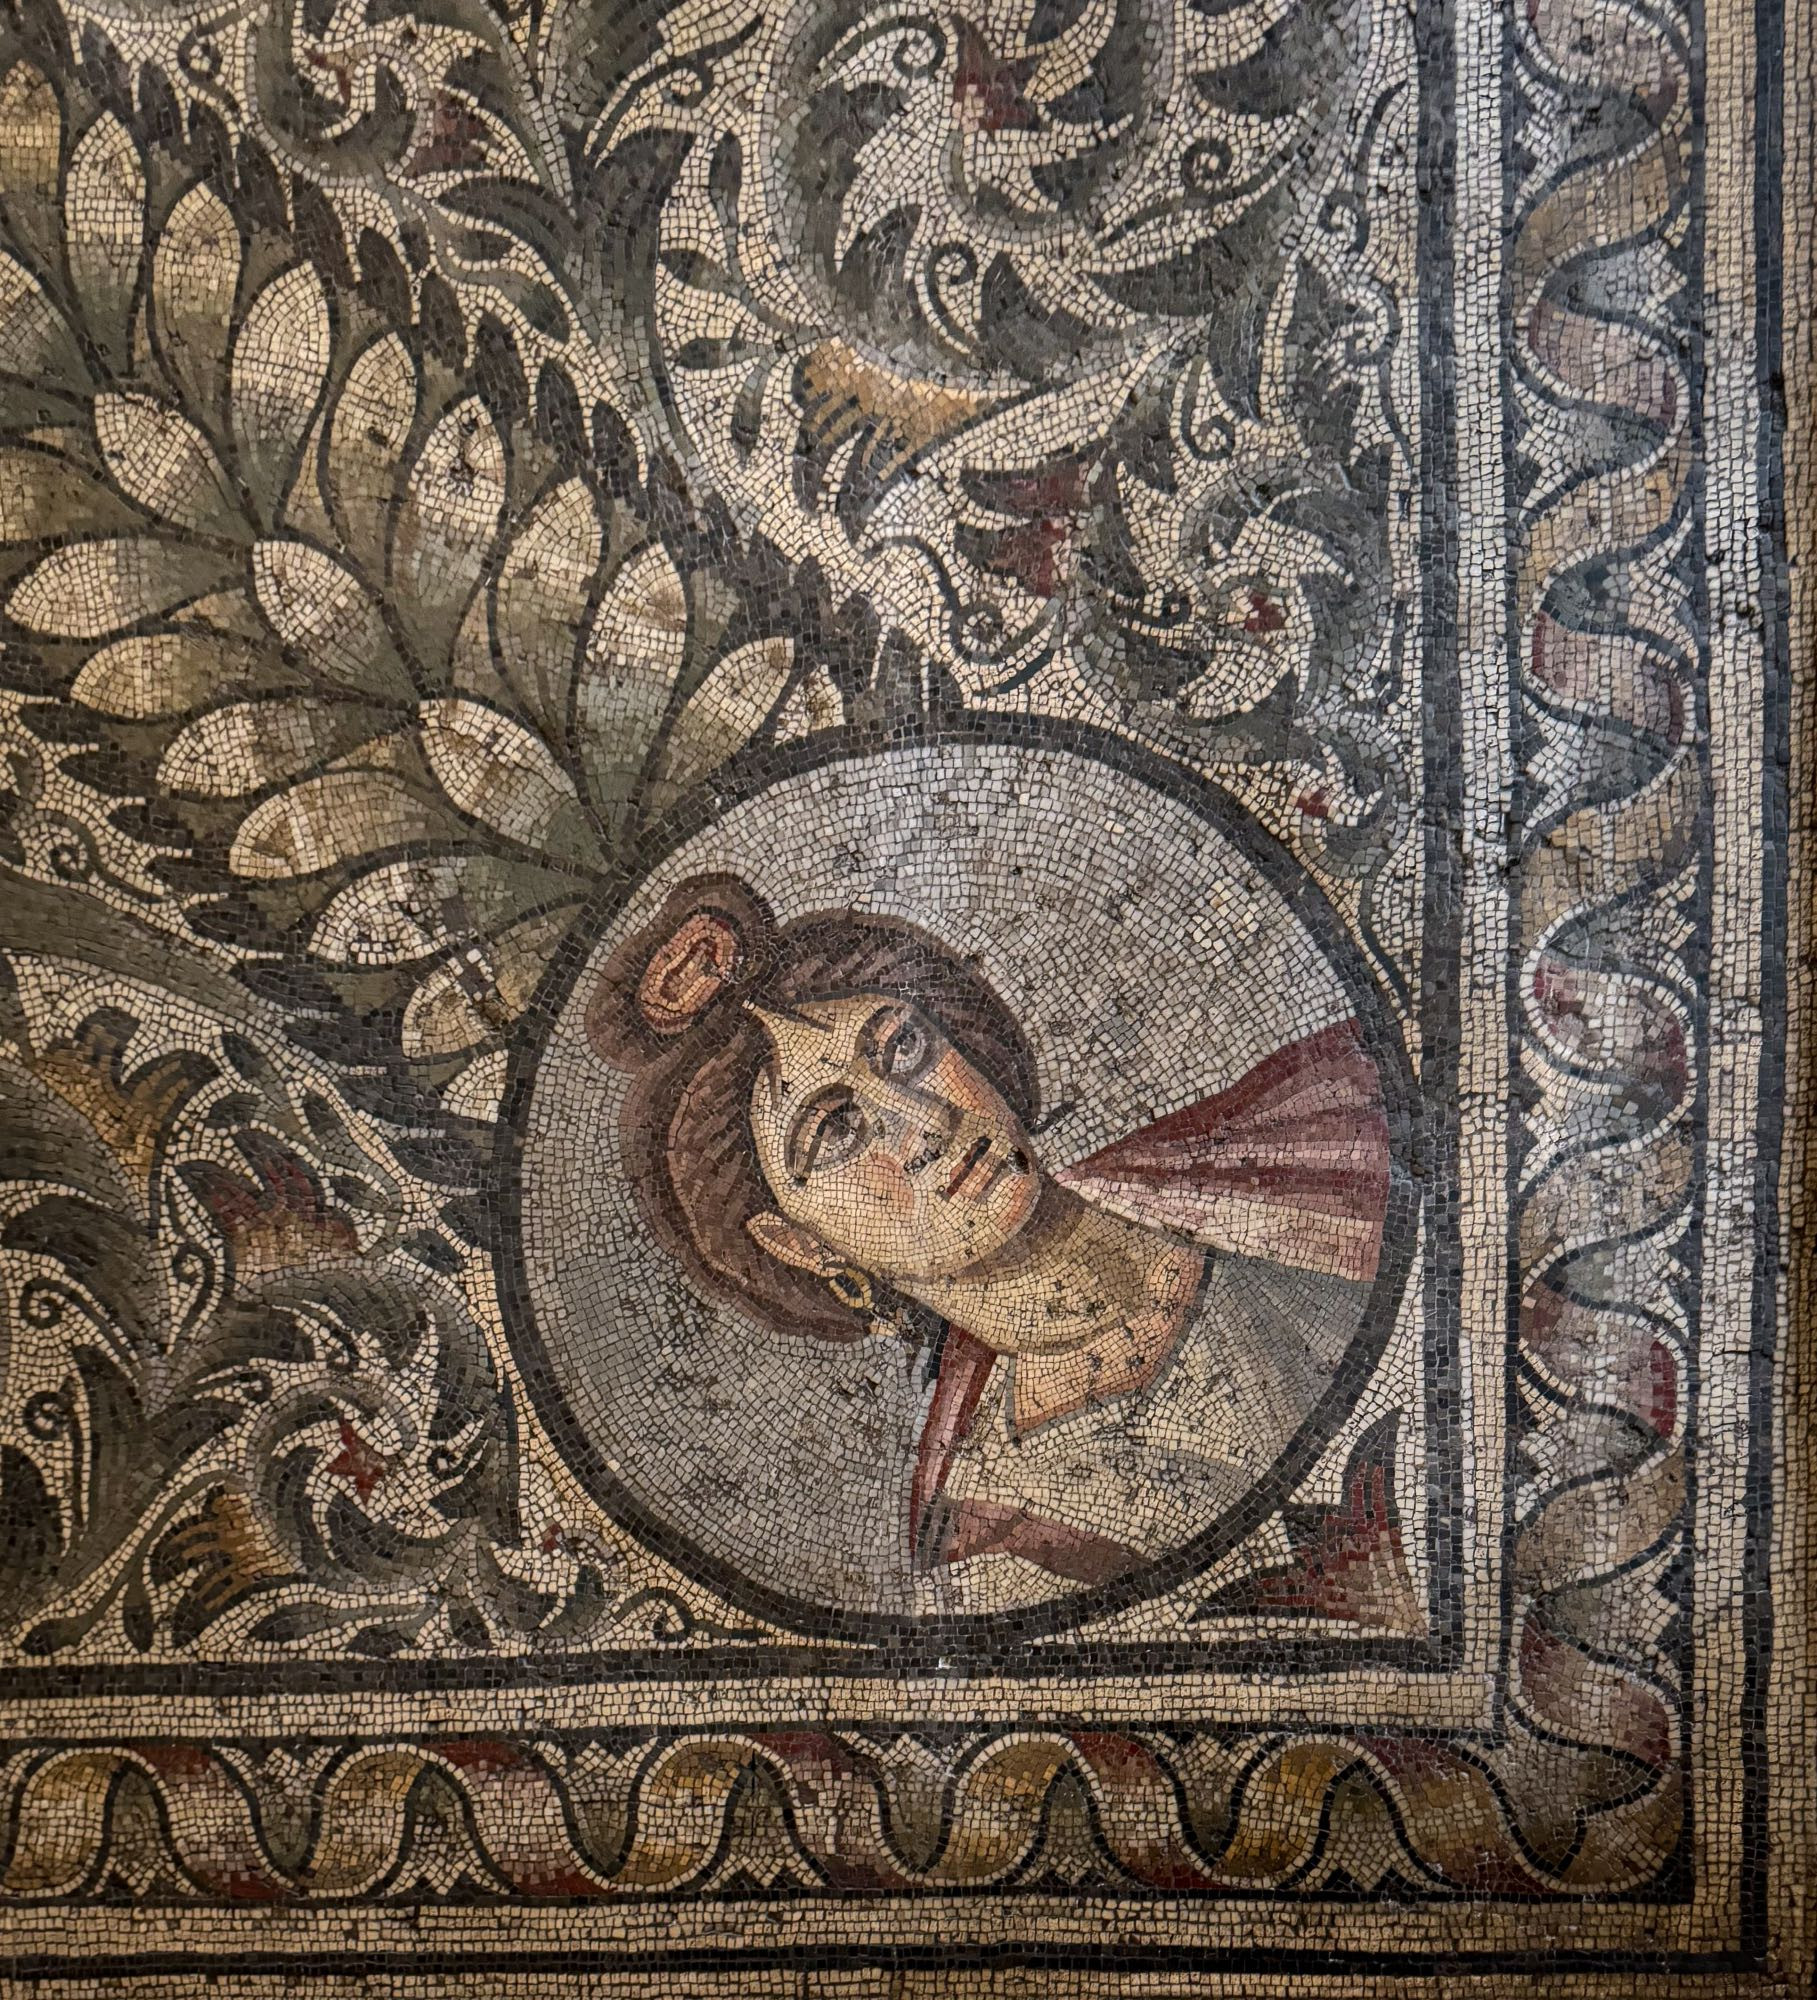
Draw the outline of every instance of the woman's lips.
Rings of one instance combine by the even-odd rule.
[[[981,1135],[960,1160],[945,1190],[945,1197],[949,1199],[957,1193],[967,1178],[983,1161],[989,1154],[991,1141],[988,1135]]]

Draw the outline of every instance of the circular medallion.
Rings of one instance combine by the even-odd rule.
[[[1404,1152],[1409,1084],[1398,1033],[1328,906],[1286,855],[1214,791],[1128,752],[1024,738],[820,750],[682,838],[577,943],[544,997],[509,1096],[500,1176],[509,1218],[505,1291],[524,1374],[557,1441],[595,1496],[652,1547],[739,1603],[817,1635],[1048,1629],[1176,1581],[1225,1550],[1280,1500],[1354,1401],[1394,1320],[1412,1233]]]

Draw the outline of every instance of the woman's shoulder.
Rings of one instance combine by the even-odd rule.
[[[1372,1291],[1371,1284],[1325,1270],[1304,1268],[1280,1259],[1219,1252],[1213,1254],[1198,1304],[1202,1315],[1215,1301],[1227,1306],[1238,1301],[1246,1310],[1292,1318],[1309,1318],[1336,1310],[1360,1316]]]
[[[1209,1378],[1251,1395],[1264,1383],[1270,1388],[1263,1400],[1310,1404],[1317,1399],[1361,1327],[1372,1287],[1325,1272],[1306,1270],[1272,1259],[1223,1254],[1214,1258],[1169,1372],[1192,1378]]]

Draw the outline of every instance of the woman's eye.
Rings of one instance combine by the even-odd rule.
[[[801,1176],[842,1163],[861,1149],[868,1133],[864,1112],[853,1097],[843,1095],[822,1101],[811,1109],[798,1128],[794,1148],[796,1173]]]
[[[903,1021],[886,1038],[879,1052],[879,1070],[883,1076],[901,1078],[915,1076],[926,1065],[930,1051],[930,1038],[921,1024],[911,1018]]]

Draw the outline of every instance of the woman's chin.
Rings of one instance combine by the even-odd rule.
[[[949,1262],[922,1262],[912,1271],[903,1273],[897,1280],[899,1287],[921,1298],[923,1302],[940,1308],[946,1296],[968,1287],[982,1268],[978,1260],[966,1259]]]

